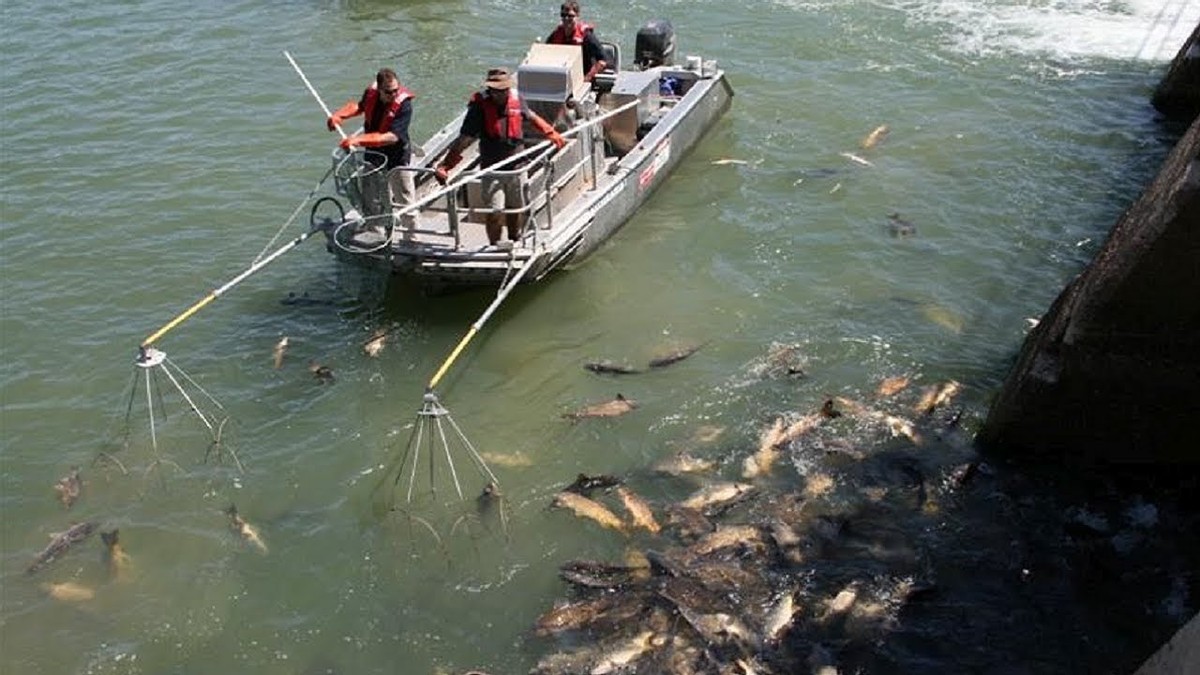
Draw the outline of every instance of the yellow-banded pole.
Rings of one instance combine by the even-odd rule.
[[[145,339],[140,345],[143,349],[150,346],[161,337],[232,288],[280,256],[298,245],[321,230],[313,229],[294,239],[262,260],[254,264],[223,285],[213,290],[206,296],[183,312]]]
[[[534,267],[534,263],[542,256],[541,252],[530,257],[506,285],[502,286],[497,296],[480,317],[473,324],[452,352],[442,364],[427,385],[427,391],[433,390],[466,346],[505,299],[511,290],[516,287],[525,274]]]

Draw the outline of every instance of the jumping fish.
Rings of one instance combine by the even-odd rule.
[[[649,368],[661,368],[681,361],[687,358],[702,348],[703,344],[697,344],[677,349],[652,359],[651,359],[648,365]]]
[[[590,675],[606,675],[610,673],[627,672],[630,665],[656,646],[655,634],[651,631],[643,631],[627,641],[617,644],[611,649],[603,653],[597,661],[595,666],[589,671]]]
[[[79,467],[71,467],[71,472],[58,480],[54,487],[58,495],[59,499],[66,508],[70,509],[80,496],[82,483],[79,473]]]
[[[877,397],[886,397],[891,396],[903,390],[908,386],[910,381],[907,376],[891,376],[883,379],[876,388],[875,393]]]
[[[273,349],[273,364],[275,369],[281,369],[285,355],[289,345],[289,338],[283,335],[275,345]]]
[[[860,143],[861,149],[871,149],[886,137],[890,130],[888,125],[884,124],[877,127],[866,136],[863,139]]]
[[[387,329],[383,328],[378,328],[372,334],[363,344],[363,350],[366,355],[373,358],[378,356],[384,347],[387,339],[388,333]]]
[[[43,584],[42,588],[48,593],[50,597],[56,600],[68,602],[81,602],[91,600],[96,596],[94,589],[75,582],[63,582],[61,583],[51,583]]]
[[[612,594],[606,594],[591,599],[559,605],[538,617],[535,623],[535,633],[543,636],[562,632],[581,629],[590,625],[616,605],[617,597]]]
[[[621,480],[613,476],[605,474],[589,475],[580,473],[577,477],[565,490],[570,492],[574,492],[579,494],[588,495],[595,490],[611,488],[620,484]]]
[[[934,409],[949,402],[959,392],[961,385],[953,379],[943,383],[925,389],[921,398],[913,409],[916,413],[922,415],[930,415]]]
[[[261,554],[266,554],[268,549],[257,528],[249,523],[239,515],[236,505],[232,505],[224,512],[231,517],[231,528],[245,541],[253,545]]]
[[[101,539],[106,548],[104,556],[106,565],[108,569],[110,578],[117,581],[123,580],[127,577],[129,564],[129,557],[119,542],[119,530],[115,529],[110,532],[100,532]]]
[[[645,499],[633,492],[623,485],[618,485],[616,491],[624,507],[629,514],[633,527],[641,527],[652,533],[657,533],[662,529],[653,514],[651,507]]]
[[[67,551],[71,546],[84,540],[97,528],[98,523],[89,521],[75,524],[66,531],[52,535],[52,541],[38,555],[26,571],[27,574],[32,574],[52,562]]]
[[[759,528],[751,525],[721,525],[714,531],[702,537],[689,548],[689,553],[701,557],[722,549],[736,547],[742,549],[750,548],[755,549],[761,548],[763,543],[763,537]]]
[[[794,615],[798,609],[794,601],[793,592],[785,591],[774,605],[768,611],[764,620],[763,637],[765,642],[772,643],[777,642],[783,632],[791,623]]]
[[[552,502],[553,506],[570,510],[578,516],[589,519],[603,526],[619,531],[625,531],[625,525],[620,518],[605,506],[593,500],[573,492],[564,491],[557,494]]]
[[[332,382],[334,379],[334,374],[331,368],[325,365],[314,362],[310,362],[309,366],[309,370],[318,381],[322,384]]]
[[[654,470],[658,472],[676,476],[686,474],[704,472],[714,469],[717,465],[715,461],[696,457],[685,451],[679,451],[661,460],[654,465]]]
[[[739,499],[752,491],[754,486],[746,483],[728,482],[721,482],[706,486],[697,491],[680,503],[681,507],[700,510],[711,506],[724,505]]]
[[[562,417],[575,421],[586,418],[607,417],[615,417],[623,415],[635,409],[638,405],[636,401],[626,398],[619,392],[614,399],[600,403],[589,405],[575,411],[564,413]]]
[[[869,167],[874,166],[873,163],[855,154],[847,152],[841,152],[839,155],[853,162]]]
[[[635,374],[643,372],[639,369],[615,363],[607,359],[602,361],[585,363],[583,367],[588,371],[599,374],[611,374],[615,375],[624,374]]]

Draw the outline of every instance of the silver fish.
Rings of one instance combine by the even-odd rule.
[[[703,347],[703,344],[697,344],[678,349],[654,358],[648,364],[649,368],[659,368],[679,362],[689,357]]]
[[[282,336],[273,348],[273,364],[275,369],[281,369],[285,355],[289,345],[289,338],[286,336]]]
[[[861,149],[871,149],[886,137],[890,130],[888,125],[884,124],[877,127],[866,136],[860,143]]]
[[[626,398],[619,392],[613,400],[589,405],[574,411],[562,414],[564,418],[575,421],[587,418],[594,418],[615,417],[623,415],[635,409],[638,405],[636,401]]]

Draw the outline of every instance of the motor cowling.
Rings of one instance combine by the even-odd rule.
[[[672,24],[667,19],[652,19],[642,26],[636,34],[635,49],[635,63],[642,69],[663,65],[672,66],[675,50],[675,35]]]

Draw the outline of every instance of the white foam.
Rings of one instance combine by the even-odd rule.
[[[1062,59],[1101,58],[1165,61],[1172,59],[1200,20],[1200,0],[986,0],[916,0],[892,5],[915,21],[935,24],[951,32],[951,46],[957,51],[977,56],[998,53],[1028,53]]]

